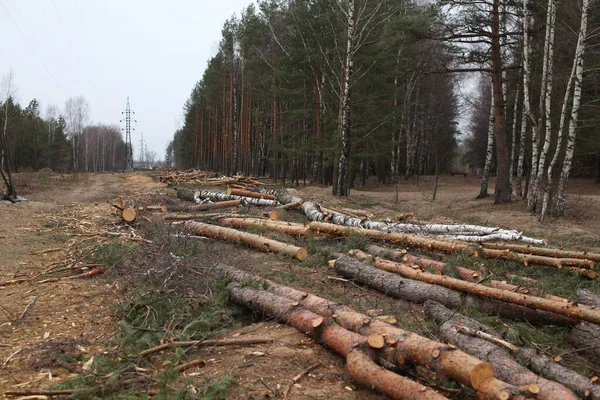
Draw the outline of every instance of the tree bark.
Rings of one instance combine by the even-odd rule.
[[[492,93],[490,110],[489,115],[488,133],[487,140],[486,156],[485,161],[481,182],[480,192],[477,198],[484,198],[489,196],[488,191],[488,185],[493,155],[493,147],[495,136],[494,111],[494,89],[492,86]]]
[[[517,386],[529,388],[532,395],[537,394],[537,398],[541,400],[574,400],[579,399],[573,392],[557,382],[549,381],[539,376],[517,363],[504,348],[483,339],[460,333],[457,326],[465,326],[469,328],[479,330],[482,325],[476,322],[448,309],[441,304],[429,300],[425,305],[425,311],[428,316],[433,318],[440,326],[440,332],[443,339],[451,343],[477,357],[490,362],[499,378]]]
[[[265,252],[284,253],[289,255],[302,261],[308,257],[306,249],[289,244],[280,242],[257,235],[239,231],[232,229],[196,222],[186,222],[185,228],[194,233],[203,236],[229,241],[235,243],[242,243]]]
[[[265,199],[233,195],[217,192],[211,192],[202,190],[197,192],[200,199],[209,199],[213,201],[236,200],[241,200],[243,205],[268,206],[279,206],[280,204],[278,201]]]
[[[472,295],[466,295],[456,290],[403,277],[397,274],[381,270],[344,255],[341,255],[334,264],[336,271],[346,277],[393,297],[420,304],[428,300],[433,300],[453,309],[458,309],[465,305],[480,309],[488,313],[511,319],[528,321],[533,324],[551,324],[571,326],[577,324],[575,320],[548,312],[530,309],[519,305],[485,299]]]

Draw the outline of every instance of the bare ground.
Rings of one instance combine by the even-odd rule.
[[[103,277],[87,280],[73,280],[41,284],[28,283],[0,288],[0,391],[45,388],[59,381],[76,376],[78,372],[57,366],[55,354],[78,355],[80,367],[91,357],[111,351],[117,330],[114,311],[121,299],[118,280]],[[73,247],[78,248],[83,237],[69,235],[95,233],[99,227],[110,230],[119,228],[120,222],[115,210],[107,203],[120,195],[131,204],[150,204],[154,199],[173,196],[172,192],[146,175],[137,174],[94,174],[65,177],[50,175],[43,178],[19,177],[21,191],[30,201],[15,205],[0,205],[0,281],[32,278],[47,270],[52,263],[60,261]],[[369,187],[353,191],[348,199],[331,198],[330,188],[314,186],[300,188],[300,195],[333,206],[339,205],[372,210],[379,217],[393,217],[400,212],[413,212],[419,220],[457,221],[514,228],[531,236],[544,237],[555,246],[600,251],[600,238],[597,228],[600,217],[600,186],[587,181],[574,180],[570,187],[569,206],[566,217],[541,224],[524,210],[523,201],[495,207],[492,199],[475,200],[479,182],[475,177],[445,176],[441,178],[436,201],[431,200],[432,178],[421,178],[419,184],[403,182],[398,186],[399,202],[395,204],[396,188],[392,186]],[[311,341],[291,327],[267,320],[228,331],[226,337],[263,337],[275,339],[273,344],[248,347],[200,349],[194,354],[208,361],[206,368],[189,370],[183,374],[186,382],[203,384],[228,372],[235,374],[236,384],[228,398],[269,398],[288,385],[292,377],[318,361],[323,364],[292,388],[289,398],[302,399],[328,398],[371,399],[380,398],[368,390],[355,387],[344,372],[342,359]],[[212,249],[233,265],[289,285],[343,301],[360,311],[379,308],[397,317],[400,325],[431,337],[436,335],[423,317],[420,308],[332,278],[326,266],[302,265],[271,255],[261,255],[226,243]],[[41,250],[57,248],[65,250],[38,254]],[[456,398],[464,398],[460,393],[448,392]]]

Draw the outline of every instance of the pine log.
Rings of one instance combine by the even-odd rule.
[[[384,258],[399,262],[405,263],[409,265],[416,265],[425,269],[433,269],[438,274],[442,274],[444,269],[448,265],[443,262],[420,256],[416,256],[409,254],[405,251],[391,250],[375,245],[369,245],[366,249],[367,253]],[[466,280],[471,280],[480,276],[479,272],[460,266],[456,266],[455,268],[461,279]]]
[[[600,309],[600,294],[595,293],[589,290],[584,289],[580,289],[577,291],[579,303]]]
[[[219,224],[230,226],[237,228],[261,228],[280,232],[295,236],[308,236],[312,233],[307,226],[288,222],[251,218],[224,218],[219,220]]]
[[[289,299],[313,312],[326,318],[333,318],[340,326],[364,336],[375,335],[384,336],[389,344],[393,342],[395,349],[389,354],[384,354],[384,359],[390,364],[395,364],[398,368],[407,369],[411,364],[420,365],[436,372],[440,376],[450,380],[455,380],[475,389],[481,394],[487,394],[489,398],[495,398],[492,394],[506,391],[505,383],[495,380],[491,385],[489,380],[493,379],[493,371],[489,365],[459,350],[454,349],[444,344],[402,329],[375,318],[357,312],[345,305],[332,301],[263,279],[255,275],[224,265],[220,264],[211,268],[209,273],[239,282],[260,282],[262,287],[275,294]]]
[[[228,189],[227,190],[227,194],[232,195],[262,199],[272,200],[276,200],[276,197],[274,195],[263,193],[257,192],[253,192],[245,190],[230,188]]]
[[[569,339],[570,343],[576,348],[581,350],[583,356],[584,356],[597,365],[600,365],[600,325],[584,322],[573,327]]]
[[[266,252],[285,253],[301,261],[307,258],[308,254],[305,248],[298,247],[293,245],[266,238],[258,235],[238,231],[234,229],[190,221],[185,224],[186,229],[198,235],[224,240],[236,243],[242,243]]]
[[[440,333],[443,339],[453,344],[467,352],[479,358],[490,362],[499,379],[520,387],[529,387],[532,394],[537,394],[537,398],[541,400],[574,400],[579,398],[571,390],[556,382],[550,381],[535,374],[515,361],[506,349],[481,338],[463,334],[458,331],[457,326],[465,326],[472,329],[480,329],[480,324],[475,321],[462,316],[438,303],[429,301],[425,303],[425,313],[436,321],[440,326]]]
[[[167,212],[168,209],[167,206],[163,205],[151,205],[145,207],[145,210],[150,211],[156,211]]]
[[[550,312],[570,318],[595,323],[600,323],[600,310],[595,309],[588,306],[558,302],[538,297],[490,287],[472,282],[464,281],[454,278],[446,276],[442,276],[415,270],[404,264],[394,262],[376,258],[375,261],[375,266],[386,271],[397,273],[407,278],[421,281],[437,285],[491,299],[518,305],[530,308],[534,310],[542,310]]]
[[[316,341],[324,344],[332,350],[346,358],[348,373],[356,382],[386,395],[393,399],[446,399],[442,395],[429,388],[409,379],[385,370],[375,364],[373,352],[366,352],[367,345],[365,337],[347,330],[333,323],[329,323],[322,317],[308,310],[298,307],[296,303],[290,300],[265,291],[251,289],[250,287],[242,287],[237,284],[230,284],[229,289],[231,299],[236,303],[280,319],[302,332],[310,336]]]
[[[186,212],[201,211],[217,209],[225,208],[234,207],[238,206],[242,204],[242,200],[228,200],[230,201],[225,201],[213,203],[200,204],[192,206],[180,205],[171,205],[167,206],[167,210],[173,212]]]
[[[487,259],[501,259],[513,261],[521,263],[525,265],[534,264],[551,266],[561,270],[565,267],[574,267],[584,270],[570,269],[574,272],[577,272],[587,276],[593,279],[596,277],[596,273],[588,270],[594,269],[595,265],[594,261],[572,258],[556,258],[538,255],[533,255],[513,252],[508,249],[500,250],[481,248],[480,250],[481,256]]]
[[[437,285],[403,277],[395,273],[387,272],[344,255],[337,255],[334,265],[335,270],[344,276],[364,285],[375,289],[390,296],[416,303],[421,304],[428,300],[433,300],[453,309],[458,309],[463,306],[467,306],[479,309],[485,312],[511,319],[528,321],[533,324],[552,324],[564,326],[576,325],[577,321],[560,315],[515,304],[483,298]]]
[[[512,251],[520,253],[537,255],[558,258],[571,258],[587,260],[596,262],[600,262],[600,254],[594,253],[590,253],[586,251],[567,251],[567,250],[539,247],[528,245],[522,245],[503,243],[483,243],[482,246],[489,249],[503,250],[508,249]]]

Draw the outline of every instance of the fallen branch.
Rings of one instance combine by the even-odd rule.
[[[202,359],[198,359],[187,363],[182,364],[176,367],[177,372],[181,373],[189,369],[196,367],[202,367],[206,366],[206,361]]]
[[[306,375],[315,369],[321,366],[323,362],[317,362],[295,376],[294,377],[290,383],[283,392],[283,397],[286,398],[294,384],[295,384],[299,381]]]
[[[64,280],[77,279],[85,279],[93,277],[104,273],[105,269],[102,267],[96,267],[86,272],[75,275],[65,277],[51,278],[36,282],[40,284],[45,283],[56,282]]]
[[[15,280],[3,281],[5,282],[0,282],[0,287],[15,285],[27,282],[29,280],[25,279],[13,279]]]
[[[174,348],[185,347],[200,347],[221,346],[250,345],[271,343],[275,341],[274,339],[252,338],[239,338],[237,339],[204,340],[194,341],[187,341],[173,342],[150,348],[139,353],[139,357],[144,357],[154,353]]]
[[[66,390],[37,390],[15,391],[8,391],[4,392],[4,395],[9,396],[51,396],[49,397],[58,396],[68,396],[73,394],[75,390],[64,389]]]
[[[63,248],[50,248],[52,249],[47,249],[29,253],[29,255],[35,255],[49,253],[55,252],[62,251],[65,249]]]
[[[38,297],[39,296],[35,296],[30,299],[30,300],[21,314],[19,315],[18,320],[21,320],[25,315],[30,307],[37,301]]]
[[[306,249],[289,244],[277,241],[253,234],[245,232],[238,231],[234,229],[196,222],[186,222],[185,227],[192,232],[199,235],[229,241],[235,243],[242,243],[266,252],[285,253],[299,260],[305,260],[308,256]]]
[[[6,366],[14,356],[15,356],[20,352],[24,349],[23,348],[19,348],[8,356],[5,360],[2,365],[2,367]]]

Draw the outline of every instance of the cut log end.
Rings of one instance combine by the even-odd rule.
[[[306,249],[304,248],[300,248],[296,253],[295,257],[299,260],[302,261],[308,258],[308,253]]]
[[[527,391],[533,394],[539,394],[540,390],[540,386],[537,384],[532,384],[534,383],[527,385]]]
[[[311,326],[315,329],[323,325],[324,321],[325,321],[324,318],[320,317],[318,318],[316,318],[311,321]]]
[[[137,214],[134,208],[124,208],[121,213],[123,220],[127,222],[131,222],[135,221]]]
[[[482,362],[473,367],[470,378],[472,387],[477,390],[483,388],[490,380],[494,378],[495,374],[493,367],[489,363],[485,362]]]
[[[378,334],[372,334],[367,337],[367,342],[369,346],[370,347],[376,349],[380,349],[384,347],[385,343],[385,339],[382,335]]]

